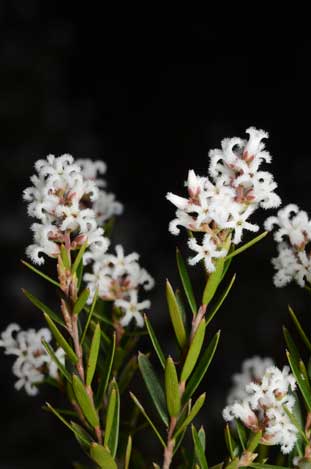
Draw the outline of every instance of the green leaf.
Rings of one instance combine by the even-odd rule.
[[[217,303],[214,307],[209,313],[206,317],[206,325],[208,325],[211,321],[219,309],[222,305],[224,301],[229,293],[234,283],[236,278],[236,274],[234,274],[229,284],[225,290],[222,293]]]
[[[206,324],[204,319],[202,319],[193,338],[191,343],[182,369],[181,378],[181,382],[186,382],[193,370],[196,364],[201,351],[202,346],[204,341],[205,334]]]
[[[56,341],[59,344],[60,348],[61,346],[65,352],[70,360],[75,364],[78,362],[78,358],[76,354],[72,348],[63,336],[51,318],[45,313],[44,312],[44,316],[47,323]]]
[[[69,271],[71,267],[71,260],[69,256],[68,252],[64,245],[62,244],[60,248],[60,252],[62,261],[65,268]]]
[[[87,240],[80,248],[78,253],[76,257],[71,270],[72,274],[76,272],[78,268],[81,263],[84,253],[88,245],[88,244]]]
[[[237,432],[241,446],[244,452],[247,444],[247,435],[246,430],[243,424],[237,419],[235,419],[235,423]]]
[[[112,381],[111,390],[109,398],[107,411],[105,431],[104,440],[104,445],[109,448],[111,453],[114,458],[116,455],[118,444],[119,434],[120,412],[120,399],[118,387],[116,381]]]
[[[189,275],[187,270],[186,265],[180,252],[177,248],[176,250],[176,254],[177,264],[180,276],[185,293],[190,307],[193,314],[196,315],[196,314],[198,310]]]
[[[183,432],[183,430],[187,428],[196,416],[200,410],[203,405],[205,400],[206,395],[205,393],[199,396],[199,397],[190,411],[189,414],[184,421],[181,426],[177,429],[175,435],[174,433],[175,440],[179,434]]]
[[[229,424],[226,424],[225,427],[225,431],[224,433],[226,445],[230,455],[231,459],[234,459],[235,456],[234,447],[235,446],[231,435]]]
[[[81,261],[78,266],[76,270],[76,273],[72,275],[74,276],[75,274],[77,277],[77,290],[79,291],[80,289],[83,277],[84,268],[83,261]]]
[[[65,325],[61,318],[59,318],[57,314],[52,311],[52,310],[36,297],[25,289],[22,289],[23,294],[26,296],[28,300],[42,312],[47,314],[49,316],[57,323],[62,326],[66,326]]]
[[[91,424],[93,428],[97,428],[99,425],[99,418],[96,410],[81,380],[77,375],[73,375],[72,384],[75,396],[80,407],[87,421]]]
[[[300,358],[299,352],[289,332],[285,326],[283,326],[283,333],[287,347],[291,355],[296,362],[299,362]]]
[[[251,453],[253,453],[256,449],[260,442],[262,436],[262,432],[260,431],[259,431],[255,433],[252,432],[247,443],[247,451]]]
[[[154,424],[146,412],[144,408],[137,398],[134,394],[130,392],[130,395],[135,404],[146,419],[150,425],[156,435],[164,448],[166,447],[166,445],[162,437]]]
[[[95,328],[92,340],[88,359],[86,377],[86,385],[89,386],[91,385],[96,368],[97,361],[99,352],[101,335],[101,331],[99,323],[98,322]]]
[[[299,365],[296,360],[292,357],[290,353],[287,351],[287,355],[290,366],[295,377],[299,388],[303,396],[304,400],[309,412],[311,411],[311,398],[308,387],[306,383],[305,378],[299,367]]]
[[[140,370],[147,388],[154,404],[162,420],[167,427],[169,425],[169,421],[166,409],[166,404],[164,392],[160,383],[157,377],[147,356],[139,352],[138,358],[138,362]]]
[[[100,468],[107,469],[118,469],[116,462],[114,460],[106,448],[96,443],[92,443],[90,451],[90,455],[93,460],[97,463]]]
[[[74,433],[76,434],[76,429],[65,420],[62,416],[52,405],[47,402],[46,401],[46,406],[48,410],[56,416],[66,427]],[[82,441],[86,444],[88,444],[88,440],[85,438],[82,437],[84,436],[79,435]]]
[[[108,385],[110,378],[111,373],[115,355],[116,345],[116,334],[114,331],[113,335],[113,339],[111,347],[110,355],[107,358],[105,365],[105,371],[102,375],[100,383],[97,390],[96,397],[96,407],[100,407],[104,398]]]
[[[81,345],[82,345],[85,339],[86,335],[92,316],[94,312],[94,309],[96,305],[98,297],[98,290],[96,289],[92,303],[91,307],[89,311],[88,317],[86,323],[82,336],[81,341]]]
[[[282,466],[273,465],[267,464],[256,463],[252,463],[248,465],[250,466],[248,467],[252,467],[254,469],[288,469],[288,467]]]
[[[198,436],[201,443],[202,448],[205,453],[206,447],[206,438],[205,431],[203,426],[201,426],[198,432]]]
[[[208,305],[214,296],[221,281],[222,277],[225,259],[226,258],[220,258],[216,260],[215,265],[215,271],[209,274],[203,294],[202,301],[203,306],[204,305]]]
[[[226,256],[225,260],[227,260],[241,253],[249,248],[255,244],[260,241],[265,237],[267,236],[268,232],[269,231],[266,231],[257,236],[247,243],[246,243],[239,248],[233,251]]]
[[[124,469],[129,469],[131,455],[132,449],[132,439],[131,435],[129,435],[126,449],[125,460],[125,464]]]
[[[285,412],[291,421],[294,426],[296,427],[298,432],[308,446],[309,442],[302,427],[301,427],[300,423],[294,414],[288,409],[286,405],[283,405],[283,408]]]
[[[64,366],[60,361],[56,355],[53,350],[48,343],[44,340],[42,340],[42,343],[46,350],[52,361],[56,364],[57,368],[62,375],[70,382],[71,382],[71,376]]]
[[[133,378],[138,368],[138,364],[137,357],[133,356],[126,364],[120,374],[118,378],[118,382],[120,394],[122,395],[122,393],[126,390]]]
[[[78,442],[81,446],[84,451],[88,453],[91,444],[93,440],[86,430],[81,426],[75,422],[71,421],[71,426],[74,430],[75,436]]]
[[[166,282],[166,293],[168,306],[171,319],[174,330],[179,346],[183,349],[185,346],[187,341],[187,337],[183,321],[181,312],[173,290],[168,280]]]
[[[73,313],[77,315],[78,314],[82,311],[88,299],[90,292],[91,291],[87,288],[85,288],[81,293],[78,298],[73,308]]]
[[[218,331],[213,337],[211,341],[203,354],[190,379],[186,387],[184,395],[184,401],[186,402],[193,394],[201,382],[205,375],[213,358],[217,348],[220,336],[220,331]]]
[[[173,361],[171,357],[168,357],[166,362],[165,373],[165,380],[166,400],[168,412],[171,417],[176,417],[180,414],[181,402],[178,379],[176,369]]]
[[[199,462],[200,469],[208,469],[208,466],[206,458],[204,452],[198,433],[193,424],[191,428],[192,432],[192,436],[194,444],[195,454],[198,464]]]
[[[300,323],[291,306],[288,306],[289,312],[292,319],[301,338],[305,344],[309,351],[311,351],[311,344],[304,331]]]
[[[23,260],[21,260],[22,264],[24,265],[37,274],[52,284],[57,287],[61,287],[60,286],[59,282],[56,281],[33,266],[27,262]]]
[[[163,368],[164,370],[165,368],[165,358],[159,342],[157,338],[150,322],[146,314],[145,313],[144,317],[147,330],[155,351]]]

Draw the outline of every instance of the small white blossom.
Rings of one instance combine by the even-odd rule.
[[[311,241],[311,223],[306,212],[299,209],[297,205],[293,204],[289,204],[278,211],[276,216],[272,216],[267,219],[265,223],[265,228],[270,231],[277,227],[274,233],[274,238],[277,243],[278,257],[272,259],[272,263],[276,271],[273,280],[276,287],[282,287],[294,280],[303,288],[306,282],[311,283],[311,259],[309,245]]]
[[[149,300],[145,300],[141,302],[138,302],[138,295],[137,290],[131,290],[129,294],[129,300],[119,299],[115,301],[115,305],[121,309],[125,313],[123,317],[121,318],[120,323],[122,326],[126,326],[134,319],[138,327],[144,327],[144,319],[142,313],[145,310],[150,307],[151,304]]]
[[[204,247],[194,240],[189,241],[189,247],[198,253],[189,260],[192,265],[203,259],[208,273],[214,270],[214,263],[220,252],[227,251],[229,247],[227,242],[230,236],[233,244],[240,244],[244,230],[255,232],[260,228],[256,225],[251,223],[247,220],[259,206],[266,209],[279,206],[281,198],[274,192],[277,186],[270,172],[259,170],[262,162],[271,163],[271,156],[264,149],[263,139],[269,137],[266,132],[252,127],[246,130],[250,137],[247,141],[239,138],[224,139],[221,144],[221,149],[209,151],[210,163],[209,172],[210,178],[197,176],[193,170],[189,171],[186,185],[188,192],[188,197],[181,197],[169,192],[166,197],[176,208],[176,218],[169,223],[169,231],[176,236],[180,233],[180,226],[195,233],[202,233],[211,235],[213,242],[206,251],[203,257]]]
[[[14,375],[19,379],[14,383],[17,390],[24,388],[28,395],[36,395],[38,391],[37,385],[44,380],[46,374],[57,380],[58,374],[57,367],[47,353],[42,343],[44,339],[47,343],[51,342],[51,332],[46,327],[36,331],[34,329],[22,330],[19,325],[12,323],[0,335],[0,347],[3,347],[5,355],[12,355],[16,357],[12,370]],[[58,348],[55,353],[60,362],[64,365],[65,357],[64,349]]]
[[[262,361],[256,357],[245,364],[242,375],[238,375],[237,381],[241,384],[244,383],[244,389],[236,391],[228,398],[231,402],[223,411],[223,416],[226,421],[230,421],[236,418],[241,420],[246,427],[250,428],[253,432],[262,431],[261,443],[269,445],[280,445],[282,453],[286,454],[292,451],[297,439],[297,429],[291,422],[284,410],[284,405],[291,411],[295,403],[295,399],[292,393],[296,388],[296,382],[294,377],[289,372],[289,367],[284,367],[282,371],[275,366],[264,367],[269,363],[270,359],[266,359]],[[253,374],[255,369],[257,376],[253,376],[252,381],[245,383],[248,374]],[[233,399],[235,393],[236,400]]]

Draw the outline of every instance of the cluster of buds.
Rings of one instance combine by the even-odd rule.
[[[36,395],[38,391],[37,385],[41,383],[47,375],[55,379],[59,378],[56,364],[52,361],[50,357],[47,353],[42,343],[43,339],[46,343],[50,343],[52,338],[49,329],[45,328],[35,331],[34,329],[22,330],[19,325],[12,323],[0,334],[0,347],[3,347],[5,355],[12,355],[16,357],[12,370],[14,375],[19,379],[14,383],[17,390],[24,388],[27,393],[32,396]],[[54,352],[60,363],[64,364],[65,356],[62,348],[59,348]]]
[[[296,386],[295,378],[289,372],[289,367],[284,367],[282,371],[275,366],[270,366],[265,371],[261,380],[250,382],[245,387],[245,397],[238,399],[226,407],[223,411],[223,416],[226,421],[231,421],[235,419],[241,420],[245,426],[255,433],[260,432],[262,434],[260,442],[266,445],[280,445],[282,453],[286,454],[292,451],[297,439],[297,429],[290,420],[284,409],[285,406],[289,412],[293,409],[295,403],[295,399],[291,392],[295,390]]]
[[[57,257],[60,252],[60,246],[64,244],[67,250],[76,249],[86,242],[92,249],[107,248],[107,241],[103,235],[103,229],[98,227],[94,210],[85,207],[85,200],[96,201],[99,191],[94,181],[84,178],[80,166],[76,163],[71,155],[66,154],[59,157],[49,154],[45,160],[38,160],[35,164],[36,174],[31,177],[32,186],[24,190],[24,198],[28,203],[28,215],[38,219],[40,223],[34,223],[31,228],[34,233],[34,243],[27,248],[27,254],[35,264],[44,264],[44,259],[40,253],[45,254],[50,257]]]
[[[100,298],[107,301],[113,301],[115,306],[121,309],[123,315],[120,321],[121,326],[126,326],[134,319],[138,327],[143,327],[144,323],[142,311],[150,307],[150,301],[146,300],[139,302],[138,293],[141,288],[147,291],[153,288],[154,284],[153,278],[138,264],[139,255],[135,252],[125,256],[122,245],[117,245],[115,249],[116,255],[103,251],[101,254],[100,251],[86,253],[84,260],[87,262],[92,261],[92,272],[85,273],[84,279],[90,291],[89,301],[91,301],[97,291]]]
[[[289,204],[278,211],[277,215],[269,217],[265,223],[265,228],[271,232],[276,224],[278,228],[274,234],[274,238],[277,243],[278,257],[271,260],[276,272],[273,279],[276,287],[282,287],[294,280],[303,288],[306,282],[311,283],[311,255],[310,251],[311,233],[311,222],[306,212],[300,210],[295,204]]]
[[[262,162],[271,163],[271,156],[264,148],[263,139],[269,137],[266,132],[251,127],[246,131],[249,135],[248,141],[238,138],[224,139],[221,143],[221,149],[212,150],[209,154],[210,160],[209,174],[210,178],[196,176],[193,170],[189,171],[187,184],[188,198],[184,198],[171,193],[167,193],[167,199],[177,207],[176,218],[170,222],[169,229],[172,234],[176,235],[180,233],[179,225],[195,233],[203,233],[203,238],[198,241],[195,237],[189,240],[189,247],[197,253],[194,257],[189,260],[190,264],[195,264],[203,259],[208,272],[215,271],[214,259],[226,256],[231,242],[238,245],[241,241],[243,230],[256,232],[260,227],[247,221],[258,206],[266,209],[279,206],[281,201],[274,191],[277,185],[269,172],[258,170]]]

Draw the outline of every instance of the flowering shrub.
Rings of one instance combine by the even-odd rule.
[[[151,428],[159,446],[159,462],[152,463],[154,468],[208,469],[208,454],[204,427],[197,428],[194,422],[205,402],[206,394],[199,389],[217,350],[221,331],[210,337],[209,326],[233,287],[236,275],[228,276],[232,259],[259,241],[276,225],[275,237],[279,256],[272,261],[276,271],[274,282],[277,287],[284,286],[292,280],[310,290],[310,254],[311,226],[307,214],[291,203],[265,221],[266,231],[240,246],[245,231],[256,232],[260,228],[249,220],[258,208],[274,210],[280,206],[281,200],[275,192],[277,185],[270,173],[261,169],[261,165],[272,162],[263,142],[269,135],[252,127],[247,130],[248,139],[233,138],[222,140],[220,149],[210,151],[208,175],[198,176],[190,169],[186,184],[187,198],[168,193],[167,198],[176,208],[176,218],[169,223],[169,231],[177,236],[183,226],[188,232],[188,248],[193,252],[188,263],[202,271],[202,284],[194,288],[183,255],[177,249],[176,258],[182,292],[166,281],[166,301],[176,343],[174,355],[165,356],[160,338],[156,333],[149,318],[151,303],[148,296],[154,285],[154,279],[140,264],[137,252],[126,254],[121,244],[111,248],[111,235],[116,216],[122,213],[123,207],[113,194],[106,192],[105,165],[102,161],[76,160],[70,155],[49,155],[35,164],[36,174],[31,177],[32,186],[23,191],[29,215],[37,220],[31,227],[34,242],[25,250],[32,263],[22,262],[40,279],[58,288],[59,307],[56,312],[30,292],[23,290],[26,297],[42,314],[49,328],[22,330],[18,324],[9,324],[0,337],[0,345],[6,354],[15,356],[12,373],[16,376],[15,388],[34,396],[43,384],[51,384],[66,396],[67,406],[59,409],[47,402],[45,409],[56,416],[71,432],[89,459],[89,467],[116,468],[144,468],[152,466],[135,448],[135,439],[140,427],[137,419],[143,419]],[[311,462],[311,395],[310,368],[301,357],[300,346],[285,327],[284,334],[289,366],[277,367],[271,358],[254,357],[243,362],[242,372],[233,376],[233,385],[223,409],[227,452],[213,469],[236,469],[244,466],[260,469],[291,467],[306,468]],[[155,421],[147,405],[131,391],[132,379],[138,368],[157,415]],[[293,309],[288,310],[304,347],[311,353],[311,343]],[[141,332],[148,334],[153,354],[137,352]],[[55,279],[36,267],[44,264],[48,258],[55,263]],[[186,433],[191,433],[192,446],[188,448],[182,446]],[[270,452],[270,446],[276,446],[280,453]],[[122,412],[129,414],[130,419],[124,419]],[[158,362],[157,372],[152,362]]]

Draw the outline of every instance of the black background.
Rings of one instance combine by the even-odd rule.
[[[30,224],[21,196],[22,189],[28,185],[34,161],[50,153],[71,153],[76,157],[103,158],[108,164],[108,186],[125,205],[125,214],[118,222],[115,239],[122,242],[128,251],[136,250],[141,253],[142,262],[155,277],[158,285],[152,295],[151,317],[168,351],[172,350],[163,286],[166,276],[177,285],[174,251],[177,243],[185,253],[184,238],[173,238],[166,227],[175,210],[164,198],[166,191],[181,193],[189,167],[206,174],[209,148],[218,147],[223,136],[242,136],[245,129],[251,125],[268,130],[271,135],[267,146],[274,158],[270,168],[279,184],[279,191],[284,203],[294,202],[309,211],[310,162],[310,67],[311,39],[307,28],[293,18],[287,25],[264,18],[255,26],[253,11],[245,22],[238,15],[224,19],[223,14],[198,12],[196,19],[191,18],[189,12],[133,9],[97,10],[94,3],[57,8],[35,0],[23,1],[0,2],[0,72],[1,230],[1,330],[10,322],[17,321],[24,327],[43,327],[43,321],[22,296],[19,289],[24,286],[44,298],[50,294],[48,288],[20,265],[19,261],[31,239]],[[222,340],[215,360],[203,385],[207,392],[206,410],[202,420],[207,429],[209,461],[213,464],[221,460],[223,452],[221,412],[232,373],[238,370],[242,359],[257,354],[274,357],[280,366],[286,362],[280,325],[288,320],[286,307],[289,302],[302,314],[306,325],[310,325],[307,293],[295,286],[282,289],[273,288],[270,260],[275,251],[271,236],[235,261],[232,269],[238,274],[234,290],[211,327],[210,336],[217,328],[222,328]],[[68,468],[72,459],[79,457],[80,452],[73,439],[52,416],[45,414],[40,408],[46,399],[57,400],[52,390],[44,390],[36,399],[14,390],[10,371],[12,360],[0,354],[1,419],[0,468]],[[149,431],[136,439],[147,455],[154,454],[160,449],[153,445]],[[256,221],[262,221],[268,213],[259,213]],[[140,394],[143,386],[138,379],[136,386]]]

